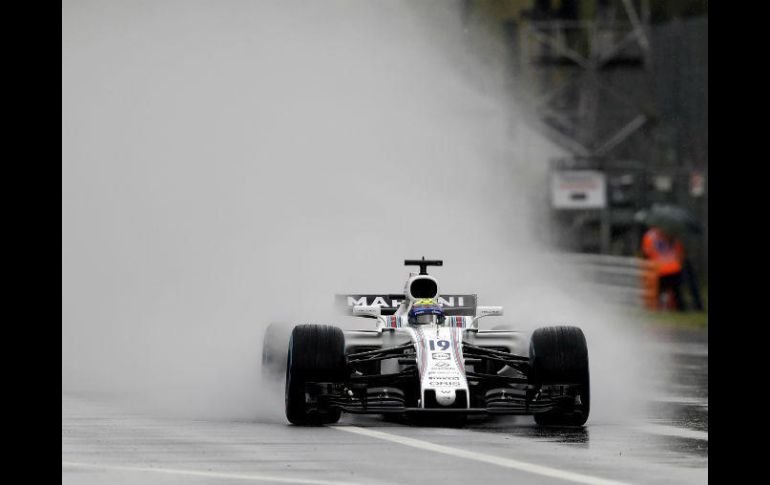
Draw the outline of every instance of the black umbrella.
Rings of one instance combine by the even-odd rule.
[[[700,234],[702,230],[700,222],[687,210],[678,206],[667,204],[655,204],[648,210],[639,211],[635,215],[635,219],[645,225],[658,227],[667,232],[680,234],[689,233]]]

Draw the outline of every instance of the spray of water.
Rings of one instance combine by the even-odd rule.
[[[104,2],[70,1],[63,4],[62,235],[62,390],[120,393],[145,406],[203,416],[240,417],[280,414],[259,382],[260,344],[266,324],[273,321],[334,321],[330,302],[337,291],[399,291],[408,270],[400,264],[405,257],[443,257],[445,266],[435,272],[447,292],[478,292],[483,304],[505,304],[509,322],[528,328],[565,321],[585,328],[591,352],[594,421],[622,416],[637,391],[641,353],[626,318],[606,307],[598,296],[581,290],[579,279],[554,263],[539,235],[545,226],[547,159],[562,152],[528,127],[514,102],[506,96],[495,61],[474,56],[455,4],[437,3],[327,1],[323,2]]]

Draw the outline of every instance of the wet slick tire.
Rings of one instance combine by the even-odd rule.
[[[342,330],[336,327],[324,325],[299,325],[294,328],[289,341],[286,372],[285,401],[285,410],[288,421],[296,425],[317,425],[335,423],[340,419],[341,411],[335,408],[324,408],[306,403],[306,382],[321,382],[328,383],[339,382],[345,379],[346,363],[344,351],[345,339]]]
[[[530,341],[530,363],[532,371],[531,380],[536,386],[571,382],[578,383],[577,392],[579,399],[571,409],[558,409],[534,414],[536,424],[560,426],[582,426],[587,421],[590,410],[590,392],[588,354],[585,336],[580,328],[572,326],[555,326],[536,329]]]

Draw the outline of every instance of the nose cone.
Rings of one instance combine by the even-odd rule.
[[[451,389],[441,389],[436,391],[436,400],[439,405],[445,406],[449,406],[455,403],[456,398],[456,394],[455,390]]]

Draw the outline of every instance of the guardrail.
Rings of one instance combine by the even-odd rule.
[[[609,296],[614,301],[619,304],[650,309],[658,309],[658,280],[654,263],[640,258],[594,254],[574,253],[567,253],[558,255],[564,262],[577,268],[589,279],[588,283],[597,287],[597,290]]]

